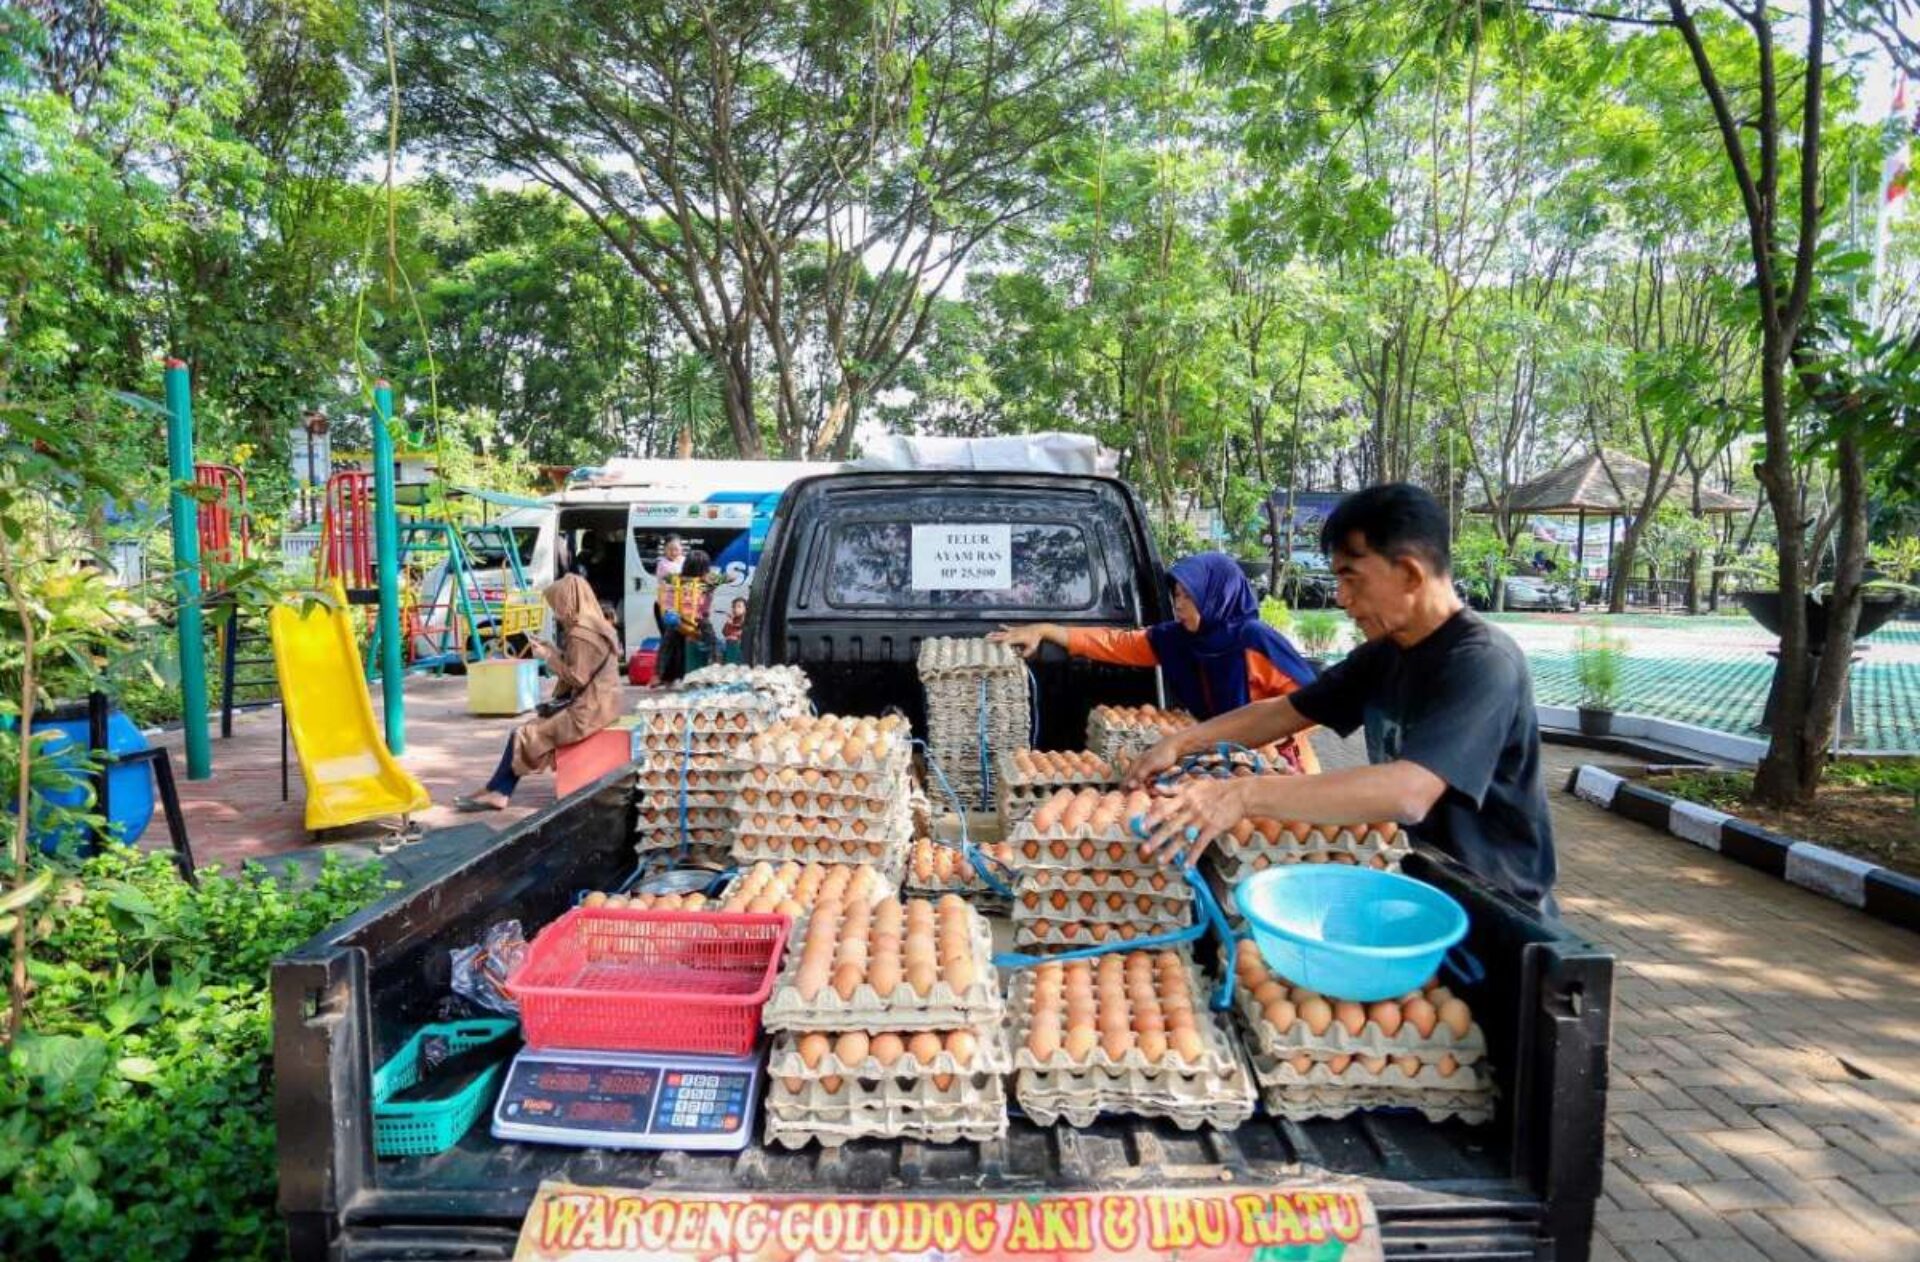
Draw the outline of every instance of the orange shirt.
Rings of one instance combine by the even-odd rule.
[[[1145,629],[1086,628],[1068,630],[1068,650],[1071,655],[1105,663],[1148,668],[1159,664]],[[1246,653],[1249,699],[1257,701],[1286,695],[1298,690],[1299,685],[1262,653],[1250,650]],[[1302,771],[1317,772],[1320,768],[1311,746],[1303,735],[1295,740],[1300,752]]]

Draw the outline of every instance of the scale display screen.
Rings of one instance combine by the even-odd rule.
[[[497,1137],[584,1146],[714,1148],[744,1148],[751,1131],[759,1067],[756,1057],[743,1060],[653,1057],[590,1052],[526,1051],[514,1060],[495,1108],[493,1131]]]

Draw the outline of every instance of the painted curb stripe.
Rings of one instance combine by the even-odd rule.
[[[1865,907],[1865,882],[1868,875],[1878,869],[1879,865],[1814,843],[1799,841],[1790,846],[1785,872],[1786,879],[1793,884],[1819,892],[1855,908]]]
[[[1812,842],[1785,837],[1718,810],[1648,789],[1591,764],[1580,764],[1569,777],[1567,791],[1606,810],[1703,847],[1904,928],[1920,933],[1920,879]]]
[[[1720,842],[1722,826],[1733,816],[1719,810],[1681,799],[1672,799],[1668,823],[1669,830],[1678,837],[1717,852],[1722,848]]]
[[[1576,796],[1607,809],[1611,809],[1617,791],[1623,782],[1623,777],[1590,764],[1583,764],[1577,769],[1572,789]]]

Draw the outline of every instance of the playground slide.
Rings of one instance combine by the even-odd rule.
[[[305,825],[309,831],[346,826],[385,816],[405,815],[425,810],[432,804],[425,788],[390,756],[375,716],[347,604],[337,588],[334,608],[315,604],[304,613],[298,605],[280,604],[269,611],[269,626],[283,704],[306,787]]]

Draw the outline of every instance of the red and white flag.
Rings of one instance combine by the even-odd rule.
[[[1913,139],[1920,131],[1920,108],[1909,109],[1908,84],[1902,75],[1897,81],[1887,126],[1887,146],[1883,169],[1881,205],[1883,209],[1890,207],[1909,193],[1912,180],[1912,161]]]

